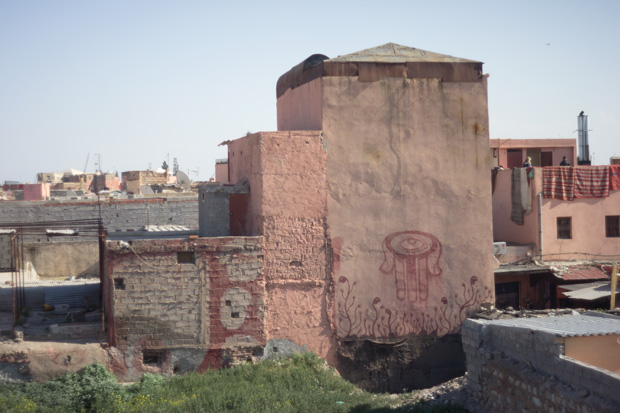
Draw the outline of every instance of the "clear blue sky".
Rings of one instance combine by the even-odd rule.
[[[620,2],[616,1],[462,1],[304,2],[111,0],[101,1],[45,1],[5,0],[0,3],[0,127],[1,147],[0,180],[36,181],[36,172],[82,169],[89,153],[88,171],[95,171],[95,153],[100,154],[102,170],[121,171],[160,167],[163,160],[177,158],[181,169],[195,179],[208,180],[214,173],[214,159],[226,157],[225,149],[217,144],[252,132],[276,130],[276,82],[279,76],[315,52],[334,57],[390,42],[483,62],[489,77],[490,138],[576,138],[577,115],[582,109],[589,116],[591,148],[596,164],[608,164],[610,156],[620,155],[620,46]]]

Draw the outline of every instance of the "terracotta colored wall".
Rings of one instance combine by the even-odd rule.
[[[321,130],[321,97],[322,79],[318,78],[293,89],[287,90],[281,97],[277,99],[277,125],[278,131],[297,130]]]
[[[254,134],[233,141],[228,144],[228,149],[229,169],[230,173],[229,182],[232,184],[247,182],[250,188],[250,204],[248,215],[247,226],[247,235],[261,235],[263,232],[262,211],[263,201],[263,188],[261,176],[262,171],[261,164],[260,134]]]
[[[262,132],[229,143],[229,160],[231,167],[231,182],[249,181],[253,228],[262,230],[264,237],[264,275],[267,282],[267,300],[266,327],[269,339],[288,339],[301,346],[305,345],[330,362],[334,361],[335,346],[328,316],[328,297],[330,268],[328,260],[329,248],[325,231],[326,200],[325,153],[319,132],[296,131],[292,132]]]
[[[572,337],[565,338],[565,355],[581,362],[611,371],[620,375],[620,335],[606,335],[604,336]]]
[[[334,248],[334,278],[336,286],[335,324],[339,337],[358,337],[389,338],[424,332],[440,336],[459,332],[464,318],[476,309],[479,303],[494,300],[491,214],[490,158],[486,85],[486,78],[476,82],[443,83],[438,79],[402,79],[386,78],[376,82],[360,82],[354,77],[323,78],[323,133],[327,150],[328,204],[328,225]]]

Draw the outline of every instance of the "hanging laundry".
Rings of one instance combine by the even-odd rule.
[[[548,198],[573,201],[574,197],[574,169],[576,168],[563,166],[561,167],[543,167],[543,197]]]
[[[528,171],[529,168],[512,168],[511,185],[511,199],[512,203],[511,210],[511,220],[519,225],[524,225],[524,214],[528,214],[532,212],[532,192],[529,184]]]
[[[620,190],[620,165],[612,165],[609,167],[610,171],[609,190]]]
[[[586,166],[573,168],[574,170],[574,179],[575,183],[574,196],[576,198],[592,198],[609,197],[610,176],[610,170],[609,166],[606,165],[602,166]]]

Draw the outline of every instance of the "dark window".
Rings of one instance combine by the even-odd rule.
[[[572,239],[571,226],[571,217],[557,217],[557,239]]]
[[[606,237],[620,237],[620,216],[606,216],[605,219]]]
[[[143,350],[143,364],[146,365],[155,365],[157,366],[162,364],[163,358],[163,352],[159,350]]]
[[[123,278],[115,278],[114,281],[114,286],[116,290],[125,290],[126,288],[125,279]]]
[[[180,263],[184,263],[193,264],[194,262],[194,252],[192,251],[183,251],[181,252],[177,252],[177,262]]]

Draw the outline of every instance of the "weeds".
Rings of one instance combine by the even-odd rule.
[[[45,384],[30,383],[0,387],[0,411],[23,412],[286,412],[418,412],[422,413],[467,412],[464,408],[447,404],[430,406],[422,403],[396,406],[401,402],[386,395],[375,395],[364,392],[340,377],[319,358],[311,353],[292,357],[199,374],[194,373],[167,378],[151,374],[144,374],[140,381],[130,386],[120,385],[112,374],[99,364],[94,364],[74,374],[66,374]]]

